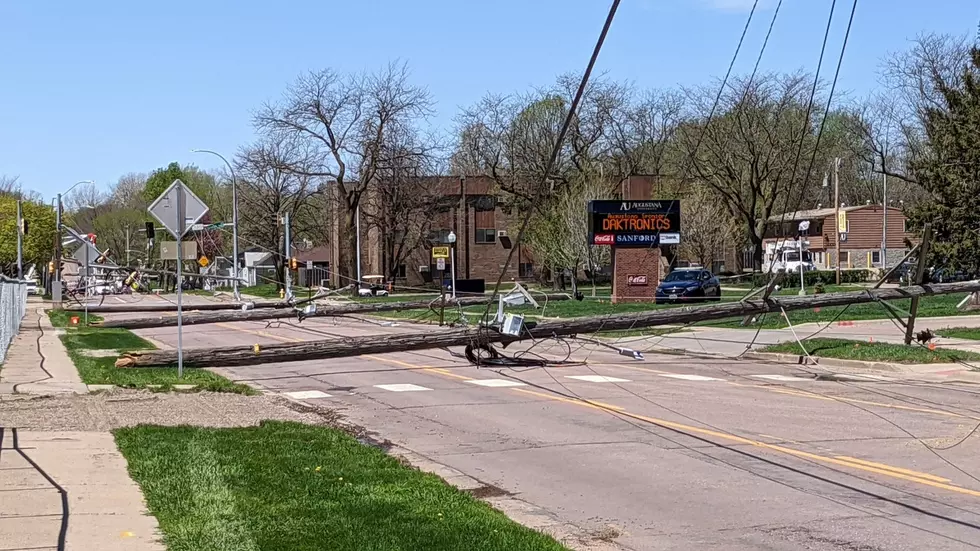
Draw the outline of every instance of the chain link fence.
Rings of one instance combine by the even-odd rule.
[[[8,278],[0,274],[0,364],[4,361],[7,349],[13,339],[17,334],[26,312],[27,300],[27,282]]]

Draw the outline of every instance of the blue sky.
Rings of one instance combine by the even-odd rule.
[[[214,168],[218,159],[189,153],[190,148],[211,148],[229,156],[254,137],[250,123],[251,111],[275,97],[301,72],[328,67],[343,71],[373,70],[396,58],[410,63],[415,81],[428,86],[438,103],[434,126],[449,128],[459,107],[476,101],[487,91],[512,92],[550,83],[557,74],[583,69],[609,4],[607,0],[416,0],[363,0],[356,2],[329,0],[213,0],[150,2],[111,0],[3,0],[0,11],[0,174],[19,175],[22,183],[48,197],[84,178],[108,185],[127,172],[148,171],[173,161]],[[724,74],[752,0],[624,0],[597,66],[612,78],[629,80],[641,87],[666,87],[701,83]],[[839,87],[860,96],[877,86],[876,68],[884,54],[905,48],[909,39],[924,31],[971,35],[976,32],[980,9],[975,0],[861,0]],[[762,66],[779,71],[814,68],[830,0],[785,0]],[[762,0],[737,69],[748,73],[760,46],[776,0]],[[836,58],[851,2],[839,0],[831,58]]]

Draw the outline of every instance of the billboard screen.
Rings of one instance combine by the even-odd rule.
[[[664,244],[680,244],[680,204],[678,200],[646,200],[642,201],[624,200],[596,200],[589,202],[589,218],[590,242],[595,245],[612,245],[620,247],[654,247]]]

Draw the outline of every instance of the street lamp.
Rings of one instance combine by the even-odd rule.
[[[63,205],[62,198],[81,184],[94,184],[94,180],[84,180],[75,183],[63,193],[58,193],[56,200],[56,231],[55,254],[55,278],[52,284],[52,298],[56,309],[61,307],[61,268],[62,246],[62,217]],[[55,293],[55,285],[58,285],[57,293]]]
[[[450,230],[447,240],[450,245],[451,273],[451,295],[454,300],[456,298],[455,279],[455,255],[454,244],[456,243],[457,237],[454,231]]]
[[[233,189],[233,219],[232,223],[233,237],[233,268],[234,272],[233,287],[233,294],[237,302],[241,300],[239,289],[239,279],[240,275],[238,267],[238,214],[237,191],[237,178],[232,166],[225,157],[215,151],[204,149],[192,149],[191,152],[196,153],[205,153],[213,155],[219,158],[225,163],[231,174]]]

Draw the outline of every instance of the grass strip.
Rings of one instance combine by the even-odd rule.
[[[168,551],[197,551],[217,549],[280,551],[382,551],[405,550],[530,551],[566,549],[552,538],[515,523],[500,512],[449,485],[437,477],[406,466],[376,448],[365,446],[341,431],[328,427],[269,421],[255,427],[225,429],[142,426],[115,430],[116,441],[127,460],[130,474],[141,486],[150,511],[157,517]]]
[[[942,348],[931,350],[917,344],[908,345],[877,342],[864,342],[844,339],[814,338],[805,341],[806,350],[815,357],[910,364],[953,363],[960,361],[980,361],[980,353]],[[798,354],[804,353],[798,342],[793,341],[767,346],[759,352]]]
[[[168,391],[178,384],[196,385],[196,390],[205,390],[217,392],[229,392],[252,395],[256,393],[251,387],[233,382],[212,372],[202,369],[185,369],[183,378],[178,378],[176,368],[157,368],[119,369],[114,366],[116,356],[98,357],[87,355],[85,351],[98,350],[113,350],[119,352],[156,348],[153,344],[125,329],[71,326],[70,319],[79,314],[62,310],[49,310],[49,317],[54,327],[65,328],[65,333],[60,337],[83,382],[87,384],[109,384],[127,388],[147,388],[152,384],[155,390]],[[90,314],[89,321],[101,321],[101,317]]]

